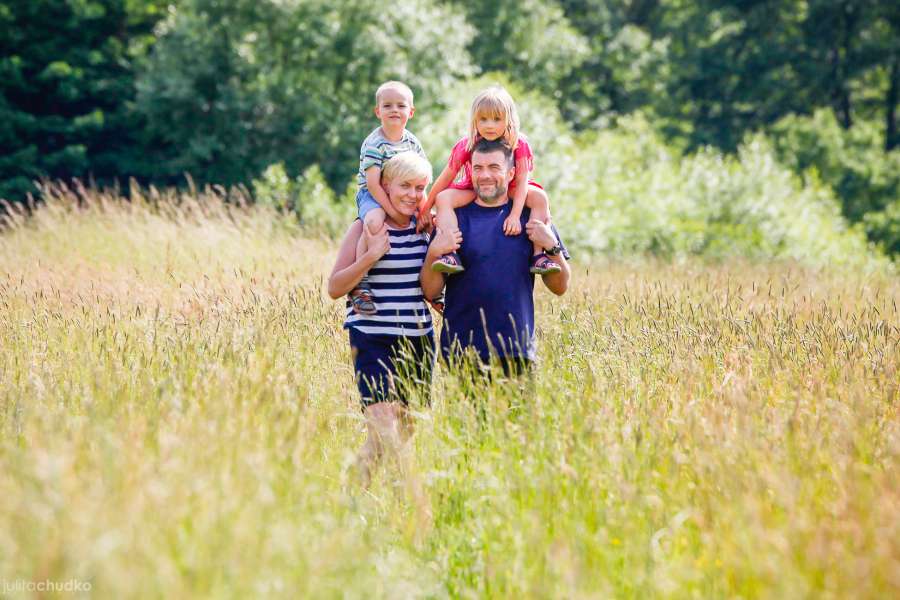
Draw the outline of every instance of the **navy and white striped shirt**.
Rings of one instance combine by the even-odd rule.
[[[377,314],[369,316],[356,314],[350,302],[346,302],[347,312],[344,328],[352,327],[364,333],[399,336],[422,336],[433,330],[430,311],[425,302],[419,279],[420,271],[428,248],[429,238],[427,233],[416,233],[414,224],[402,230],[388,229],[391,248],[368,272],[368,281],[373,292]]]

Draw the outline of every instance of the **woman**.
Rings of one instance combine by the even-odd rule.
[[[424,196],[425,189],[432,177],[432,169],[427,160],[412,152],[402,152],[386,162],[382,171],[382,182],[392,207],[381,231],[376,236],[365,232],[361,221],[356,220],[346,234],[328,282],[328,293],[334,300],[343,297],[355,287],[366,272],[375,298],[376,312],[373,316],[354,313],[349,301],[344,327],[348,329],[358,387],[367,425],[368,437],[357,458],[357,473],[363,486],[369,485],[373,468],[385,453],[396,459],[418,507],[423,507],[424,498],[411,469],[411,458],[407,443],[412,435],[412,425],[408,410],[408,399],[418,390],[427,393],[434,363],[434,341],[431,315],[423,296],[419,281],[419,274],[428,246],[428,233],[418,233],[412,218]],[[357,242],[361,234],[368,236],[368,250],[356,259]]]

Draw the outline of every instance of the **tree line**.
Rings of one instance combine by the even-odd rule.
[[[0,2],[0,197],[21,201],[39,178],[87,178],[103,185],[133,177],[144,184],[179,185],[187,172],[199,183],[246,184],[277,161],[296,174],[317,163],[329,185],[340,190],[354,173],[359,142],[371,126],[371,92],[381,80],[399,77],[414,86],[420,111],[443,110],[447,88],[478,73],[500,72],[523,88],[536,91],[555,105],[575,133],[613,128],[624,116],[640,112],[672,147],[687,154],[708,146],[732,153],[749,133],[763,131],[773,139],[781,160],[799,173],[826,181],[840,198],[843,214],[892,252],[900,252],[900,218],[897,113],[900,90],[900,4],[873,0],[498,0],[487,4],[447,0],[410,0],[387,9],[365,0],[33,0]]]

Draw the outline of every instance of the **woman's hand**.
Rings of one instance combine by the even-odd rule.
[[[514,210],[504,221],[503,226],[503,230],[506,235],[511,236],[520,234],[522,230],[520,218],[522,214],[516,214]]]
[[[363,234],[366,236],[367,250],[365,255],[368,262],[369,260],[372,265],[382,258],[391,248],[387,225],[384,223],[377,233],[372,234],[366,226],[363,227]]]

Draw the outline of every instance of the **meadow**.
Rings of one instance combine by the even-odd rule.
[[[92,582],[91,597],[530,598],[883,598],[900,596],[900,278],[876,267],[806,266],[790,261],[607,259],[576,256],[572,288],[562,299],[537,290],[540,366],[532,387],[501,381],[475,388],[444,368],[436,374],[430,407],[414,402],[416,472],[425,485],[424,507],[407,498],[396,468],[387,464],[368,491],[354,488],[346,473],[364,436],[339,304],[326,297],[323,287],[336,245],[269,209],[222,202],[224,192],[183,193],[133,190],[131,202],[122,202],[114,192],[46,189],[46,203],[27,218],[14,210],[0,234],[0,581],[77,579]]]

